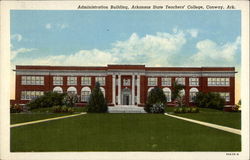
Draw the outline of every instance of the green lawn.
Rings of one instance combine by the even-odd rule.
[[[13,113],[15,114],[11,114],[11,118],[10,120],[11,124],[14,124],[19,123],[32,121],[44,119],[50,118],[57,117],[65,115],[70,115],[68,114],[59,114],[43,113],[30,114],[26,113],[18,114]]]
[[[213,109],[205,108],[198,108],[200,109],[200,113],[193,113],[175,114],[175,115],[184,117],[188,118],[202,121],[216,124],[234,128],[239,129],[241,129],[241,112],[227,112]],[[172,108],[168,107],[167,110],[167,112],[173,112],[173,106]]]
[[[11,128],[11,152],[52,151],[241,151],[241,136],[215,129],[184,121],[169,117],[162,114],[88,114],[80,116],[35,124],[19,127]]]

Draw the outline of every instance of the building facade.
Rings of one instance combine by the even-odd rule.
[[[147,67],[144,65],[110,65],[99,67],[65,66],[22,66],[18,65],[16,68],[16,97],[15,102],[21,104],[25,104],[32,99],[42,95],[48,91],[73,93],[78,95],[80,100],[80,104],[86,105],[92,90],[94,87],[96,82],[100,82],[101,89],[107,101],[109,106],[124,105],[134,105],[143,106],[147,100],[147,96],[150,90],[157,86],[163,89],[168,105],[174,104],[171,100],[171,94],[174,82],[176,82],[184,85],[185,87],[181,92],[184,96],[186,103],[192,105],[193,98],[197,92],[218,92],[221,96],[225,98],[227,105],[235,105],[235,67]]]

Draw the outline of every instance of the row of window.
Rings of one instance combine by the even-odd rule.
[[[40,96],[44,95],[44,92],[42,91],[21,91],[21,100],[31,100]]]
[[[153,77],[149,77],[148,80],[148,86],[157,86],[158,81],[157,79],[159,78]],[[199,86],[199,78],[189,78],[189,86]],[[162,84],[160,85],[165,86],[171,86],[171,80],[173,79],[169,78],[161,78],[161,82]],[[179,78],[175,78],[175,80],[177,83],[178,84],[186,85],[185,84],[185,78],[183,77]]]
[[[230,79],[228,78],[208,78],[208,86],[230,86]],[[158,81],[157,78],[158,77],[149,77],[148,80],[148,86],[157,86]],[[189,78],[189,86],[199,86],[199,78]],[[165,86],[171,86],[171,78],[161,78],[162,84],[160,85]],[[178,84],[185,85],[185,78],[183,77],[179,78],[175,78],[175,80],[177,83]]]
[[[21,84],[24,85],[44,85],[44,77],[42,76],[22,76]],[[208,86],[230,86],[230,79],[228,78],[208,78]],[[63,77],[59,76],[54,76],[53,79],[53,85],[63,85]],[[88,86],[92,85],[91,84],[91,77],[81,77],[81,85]],[[157,86],[158,82],[158,78],[156,77],[149,77],[148,80],[148,86]],[[163,86],[171,86],[171,78],[163,77],[165,78],[161,78],[161,84]],[[77,77],[67,77],[67,85],[77,85]],[[189,86],[199,86],[199,78],[189,78]],[[101,86],[105,86],[105,77],[95,77],[95,82],[99,82]],[[183,77],[178,77],[180,78],[175,78],[175,81],[179,84],[185,85],[185,78]],[[130,79],[124,79],[123,81],[123,85],[126,86],[130,86]],[[137,84],[136,82],[135,80],[135,84]]]
[[[42,76],[22,76],[21,79],[21,84],[24,85],[44,85],[44,77]]]

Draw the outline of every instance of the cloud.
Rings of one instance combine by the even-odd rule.
[[[81,50],[75,53],[68,55],[63,55],[42,57],[34,59],[29,59],[23,60],[18,62],[18,64],[29,64],[52,65],[102,65],[118,63],[123,64],[144,64],[152,66],[164,66],[171,65],[171,56],[179,52],[186,41],[185,35],[183,31],[178,31],[172,34],[160,32],[153,35],[147,35],[140,37],[135,33],[131,34],[131,35],[127,40],[123,41],[118,41],[112,44],[112,48],[104,51],[96,49],[88,50]]]
[[[11,40],[17,40],[15,41],[20,42],[23,38],[21,34],[13,34],[15,35],[11,35]]]
[[[51,30],[52,29],[57,30],[59,30],[57,29],[62,30],[69,27],[69,25],[68,24],[64,24],[56,23],[58,24],[47,23],[45,26],[46,29]]]
[[[49,23],[45,25],[45,28],[49,30],[50,29],[52,28],[52,25]]]
[[[220,45],[213,41],[208,39],[200,41],[196,44],[196,49],[197,47],[198,52],[194,54],[187,60],[190,66],[192,64],[195,65],[217,65],[215,66],[222,65],[232,65],[236,63],[235,60],[236,60],[237,52],[238,51],[240,47],[240,44],[241,38],[239,37],[238,36],[234,42],[229,42],[223,45]]]
[[[15,50],[11,51],[11,59],[14,59],[18,54],[23,53],[31,52],[37,49],[31,48],[22,48]]]
[[[186,31],[192,36],[190,37],[196,38],[198,35],[199,31],[196,29],[190,29]]]

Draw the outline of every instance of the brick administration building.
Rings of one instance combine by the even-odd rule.
[[[102,91],[109,105],[134,105],[143,106],[147,99],[148,92],[156,86],[162,88],[166,96],[168,104],[172,104],[171,97],[171,93],[174,81],[178,83],[182,84],[186,87],[182,92],[185,96],[185,101],[190,104],[192,103],[192,99],[198,91],[207,92],[218,92],[221,96],[225,98],[227,105],[235,105],[235,67],[147,67],[144,65],[109,65],[100,67],[96,66],[91,67],[87,66],[28,66],[16,65],[16,92],[15,103],[25,104],[32,99],[41,95],[48,91],[73,93],[79,96],[81,104],[86,104],[89,98],[89,96],[97,81],[100,83]]]

